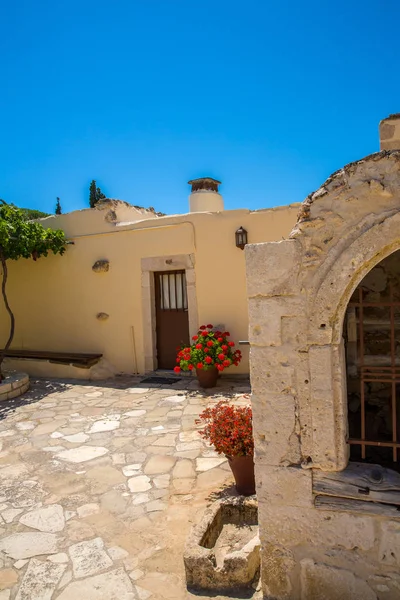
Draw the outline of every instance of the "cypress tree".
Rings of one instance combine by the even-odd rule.
[[[55,214],[57,215],[61,215],[62,213],[62,209],[59,196],[58,198],[57,196],[56,201]]]
[[[90,208],[94,208],[96,204],[97,200],[96,180],[92,180],[92,181],[89,188],[89,204]]]
[[[94,208],[97,203],[101,200],[106,198],[106,196],[101,190],[99,187],[96,187],[96,181],[92,180],[90,185],[89,188],[89,204],[91,208]]]

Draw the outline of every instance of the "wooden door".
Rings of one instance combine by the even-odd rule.
[[[189,344],[189,333],[188,310],[187,292],[185,270],[179,271],[155,272],[156,320],[157,350],[158,368],[165,369],[173,369],[176,365],[177,347],[183,344]]]

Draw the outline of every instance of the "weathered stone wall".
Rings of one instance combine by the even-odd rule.
[[[362,278],[384,258],[400,248],[400,151],[378,153],[345,167],[330,177],[320,189],[305,200],[300,209],[298,221],[288,240],[280,242],[251,245],[246,248],[247,280],[249,303],[249,337],[251,344],[251,375],[256,455],[256,472],[262,557],[263,590],[266,598],[310,600],[400,598],[400,521],[382,516],[315,509],[312,489],[313,473],[317,471],[342,471],[348,464],[346,370],[342,332],[344,316],[349,299]]]

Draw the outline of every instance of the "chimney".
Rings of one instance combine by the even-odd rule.
[[[381,121],[379,125],[380,145],[380,150],[400,150],[400,113],[390,115],[386,118]]]
[[[225,210],[222,196],[218,193],[218,187],[221,182],[212,178],[205,177],[192,180],[188,182],[192,187],[191,193],[189,197],[189,208],[190,212],[217,212]]]

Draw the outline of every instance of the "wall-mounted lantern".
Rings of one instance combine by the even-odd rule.
[[[235,233],[236,244],[236,248],[237,247],[243,250],[248,241],[247,231],[241,226],[242,227],[239,227]]]

